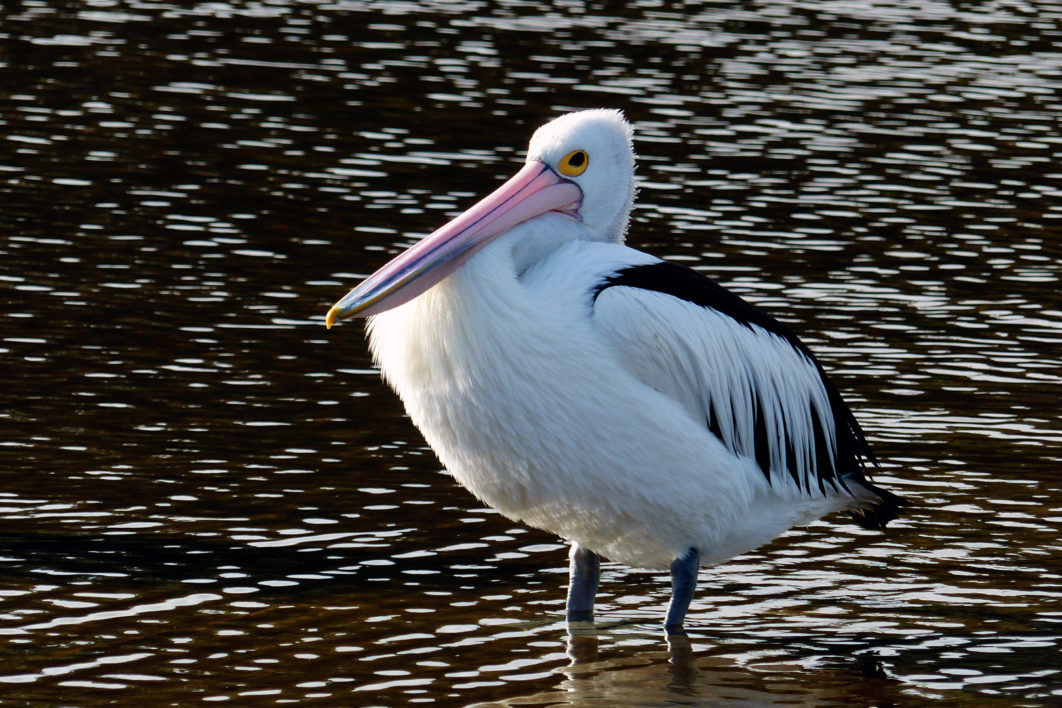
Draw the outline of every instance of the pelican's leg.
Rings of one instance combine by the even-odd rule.
[[[672,578],[672,594],[665,621],[665,632],[669,634],[685,634],[683,627],[683,622],[695,590],[699,566],[699,551],[695,548],[691,548],[674,560],[670,567]]]
[[[573,542],[570,553],[570,577],[567,601],[567,622],[588,622],[593,621],[593,608],[597,590],[600,572],[600,558],[596,554],[581,547]]]

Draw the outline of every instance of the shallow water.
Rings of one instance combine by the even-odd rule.
[[[1042,704],[1062,697],[1062,515],[1060,461],[1062,150],[1062,4],[1049,2],[684,3],[169,3],[41,0],[7,4],[0,18],[0,358],[8,379],[0,394],[0,694],[25,703],[233,702],[598,704]],[[665,575],[606,565],[595,634],[569,637],[562,619],[566,568],[564,544],[482,508],[446,475],[373,370],[358,326],[321,327],[326,308],[364,275],[515,171],[530,130],[562,111],[595,106],[621,107],[636,125],[641,190],[629,241],[637,247],[693,264],[798,329],[845,393],[883,462],[878,481],[918,503],[883,535],[830,518],[702,575],[685,646],[667,647],[658,628],[669,589]]]

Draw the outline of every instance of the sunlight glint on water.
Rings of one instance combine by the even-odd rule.
[[[496,701],[589,704],[744,701],[756,704],[1048,703],[1062,695],[1059,669],[1062,529],[1058,465],[1062,306],[1058,290],[1062,183],[1057,125],[1062,106],[1061,4],[823,3],[548,5],[537,3],[92,3],[76,8],[45,1],[19,4],[0,15],[1,67],[13,79],[0,114],[0,358],[9,379],[0,408],[0,568],[0,679],[6,696],[40,704],[154,701],[379,703]],[[665,645],[657,626],[668,596],[666,576],[609,565],[603,573],[596,636],[568,636],[563,621],[566,547],[482,508],[446,475],[373,370],[357,326],[324,331],[322,313],[348,287],[510,175],[533,128],[566,109],[619,106],[636,125],[641,187],[630,243],[702,270],[799,330],[847,395],[883,463],[877,479],[919,504],[883,536],[830,518],[702,575],[685,647]]]

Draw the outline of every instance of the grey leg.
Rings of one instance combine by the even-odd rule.
[[[594,553],[580,547],[577,543],[573,543],[570,552],[570,578],[567,601],[567,622],[588,622],[593,621],[593,608],[599,581],[600,567],[600,558]]]
[[[665,631],[669,634],[684,634],[683,622],[695,590],[699,565],[699,553],[697,549],[691,547],[687,552],[675,559],[670,567],[672,578],[672,595],[665,621]]]

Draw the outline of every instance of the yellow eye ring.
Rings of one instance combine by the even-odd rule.
[[[559,172],[565,176],[572,177],[576,177],[582,174],[586,169],[589,163],[589,159],[587,153],[582,150],[575,150],[564,157],[558,165]]]

